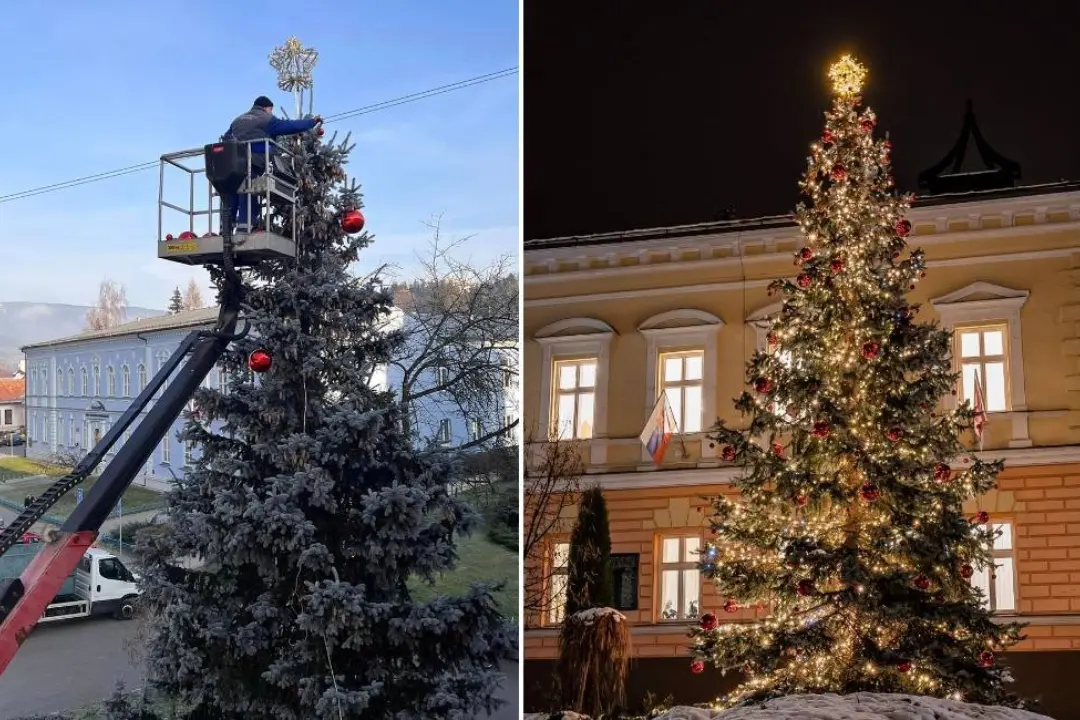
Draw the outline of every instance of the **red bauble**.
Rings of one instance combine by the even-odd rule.
[[[835,140],[835,135],[830,129],[825,129],[822,135],[822,142],[826,144],[832,144]]]
[[[959,572],[960,576],[964,579],[969,579],[973,576],[974,572],[974,568],[969,564],[964,564],[960,566]]]
[[[808,579],[803,579],[798,582],[796,589],[798,595],[806,597],[815,593],[816,589],[812,580]]]
[[[733,599],[729,599],[725,601],[723,606],[723,610],[728,613],[733,613],[737,612],[740,608],[738,603]]]
[[[784,448],[782,444],[778,443],[773,443],[772,447],[772,451],[775,456],[779,457],[783,457]]]
[[[801,249],[799,256],[801,260],[809,260],[813,258],[814,254],[812,250],[807,247]]]
[[[917,589],[925,591],[930,587],[930,580],[924,575],[919,574],[914,578],[913,583]]]
[[[873,120],[869,119],[864,119],[860,124],[861,129],[865,132],[870,132],[874,128],[875,124]]]
[[[844,261],[841,259],[834,259],[830,264],[830,270],[834,273],[838,273],[842,271],[844,266]]]
[[[896,667],[897,670],[902,673],[908,673],[912,668],[912,663],[906,660],[898,663]]]
[[[730,462],[734,461],[736,457],[736,451],[734,447],[730,446],[725,446],[721,452],[721,459],[725,461]]]
[[[713,613],[705,613],[700,619],[699,624],[702,629],[708,631],[715,630],[718,626],[718,619]]]
[[[942,462],[935,465],[934,472],[934,479],[940,482],[946,482],[950,480],[951,476],[951,467],[946,463]]]
[[[868,482],[862,485],[860,489],[860,496],[865,500],[869,502],[876,501],[880,496],[880,490],[875,484]]]
[[[365,223],[365,219],[360,210],[355,209],[346,211],[342,217],[341,222],[342,229],[349,234],[354,234],[363,230]]]
[[[171,242],[175,239],[173,235],[170,233],[165,236],[165,241],[167,242]]]
[[[877,342],[869,341],[864,343],[861,350],[862,358],[869,360],[874,360],[879,354],[880,350],[880,346]]]
[[[893,442],[899,442],[904,436],[904,429],[898,426],[894,426],[888,431],[887,436],[888,439]]]
[[[883,141],[883,146],[886,151],[886,152],[890,152],[892,148],[892,143],[888,140]]]
[[[699,659],[696,659],[691,662],[690,666],[691,672],[695,674],[699,674],[703,672],[705,667],[703,661]]]
[[[847,178],[847,171],[843,164],[838,163],[832,168],[831,174],[832,180],[839,182]]]
[[[980,524],[985,524],[989,522],[990,517],[988,511],[979,511],[975,517],[976,521]]]
[[[800,288],[805,290],[805,289],[809,288],[812,283],[812,277],[806,274],[800,274],[797,278],[797,283]]]
[[[812,433],[814,437],[823,439],[828,437],[831,433],[831,427],[827,421],[818,421],[814,423]]]
[[[325,132],[324,128],[322,126],[318,126],[315,130],[316,135],[320,137],[324,136]]]
[[[901,219],[896,223],[895,230],[900,237],[905,237],[909,235],[912,227],[910,222],[906,219]]]
[[[763,377],[756,379],[754,386],[756,391],[763,394],[770,392],[773,388],[772,382],[768,378]]]
[[[978,663],[981,668],[989,668],[994,664],[995,658],[993,653],[987,650],[980,653],[978,660]]]
[[[189,231],[181,232],[178,238],[180,240],[188,240],[197,239],[197,234],[193,232]]]
[[[248,360],[248,366],[254,373],[264,373],[268,371],[272,364],[272,356],[265,350],[261,349],[257,349],[250,354]]]
[[[795,498],[795,502],[797,506],[802,507],[808,504],[808,497],[805,495],[799,495]]]
[[[769,346],[774,346],[778,344],[778,337],[775,333],[771,332],[767,336],[767,342]]]

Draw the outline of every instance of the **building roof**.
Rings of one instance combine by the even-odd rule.
[[[23,403],[25,394],[25,378],[2,378],[0,381],[0,403],[6,404],[15,403]]]
[[[182,311],[178,313],[137,320],[102,330],[90,331],[64,338],[27,345],[20,349],[24,352],[31,349],[59,346],[77,342],[118,337],[124,337],[143,333],[156,332],[202,326],[215,323],[219,310],[216,306],[194,310]]]
[[[789,214],[743,219],[723,220],[676,226],[647,228],[551,238],[526,239],[523,244],[524,251],[539,251],[557,248],[582,247],[659,239],[671,239],[756,230],[792,228],[796,225],[794,215]],[[1061,181],[1060,182],[982,190],[951,192],[934,195],[916,197],[912,208],[952,205],[1073,192],[1080,190],[1080,181]]]
[[[968,99],[960,135],[950,151],[935,165],[919,173],[917,183],[920,191],[928,195],[986,190],[999,190],[1013,187],[1022,174],[1020,164],[1003,156],[992,148],[982,135],[973,110],[973,102]],[[963,170],[970,140],[974,140],[976,150],[984,168],[976,170]]]

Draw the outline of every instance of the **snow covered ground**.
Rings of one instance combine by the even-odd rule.
[[[756,707],[735,709],[719,713],[692,707],[675,707],[654,720],[1053,720],[1045,716],[1025,711],[977,705],[926,697],[894,694],[858,693],[844,696],[830,694],[820,695],[790,696],[769,701]],[[523,720],[547,720],[552,716],[544,713],[523,715]],[[561,720],[587,720],[584,716],[570,712],[562,713]]]

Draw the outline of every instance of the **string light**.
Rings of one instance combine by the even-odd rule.
[[[961,569],[991,566],[992,529],[964,517],[962,503],[992,488],[1003,464],[969,457],[963,473],[941,472],[946,460],[964,452],[958,435],[971,426],[972,412],[966,405],[946,413],[938,403],[956,384],[950,363],[951,336],[944,330],[914,321],[919,309],[904,298],[926,274],[924,252],[908,248],[910,197],[896,195],[891,173],[889,141],[875,137],[876,115],[858,104],[867,69],[847,55],[828,70],[835,95],[821,140],[811,146],[796,219],[806,243],[796,254],[797,277],[774,282],[769,289],[785,298],[768,336],[768,349],[754,354],[747,371],[754,392],[746,391],[735,404],[751,421],[739,430],[721,423],[715,432],[723,460],[743,466],[738,496],[715,499],[710,540],[704,546],[699,568],[716,583],[729,608],[768,607],[768,614],[736,623],[705,622],[692,632],[694,657],[745,675],[742,685],[716,701],[717,709],[776,695],[860,689],[980,699],[1003,705],[1013,701],[1005,689],[1004,670],[993,664],[993,653],[1018,640],[1019,626],[994,623]]]

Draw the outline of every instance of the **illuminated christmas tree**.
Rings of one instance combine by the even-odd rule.
[[[1019,639],[1020,625],[996,624],[970,579],[976,569],[989,566],[992,532],[985,512],[965,517],[962,503],[992,488],[1003,463],[981,461],[962,447],[960,434],[973,426],[974,412],[966,403],[954,411],[942,411],[938,401],[954,390],[957,378],[951,367],[951,335],[933,324],[915,321],[919,309],[904,298],[924,274],[924,253],[905,244],[912,225],[903,217],[911,200],[896,195],[890,168],[890,142],[874,137],[875,115],[859,98],[866,70],[847,56],[829,70],[835,95],[822,138],[812,146],[796,219],[806,244],[796,255],[798,277],[775,282],[769,290],[785,298],[763,349],[747,364],[751,389],[735,402],[750,424],[737,430],[720,423],[714,433],[723,458],[741,467],[737,498],[717,500],[701,569],[718,584],[726,612],[753,605],[768,609],[765,619],[723,624],[710,612],[695,630],[692,670],[701,673],[706,663],[743,674],[745,681],[718,703],[724,707],[788,694],[872,691],[949,697],[987,704],[1020,705],[1005,687],[1011,678],[994,656]]]

